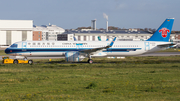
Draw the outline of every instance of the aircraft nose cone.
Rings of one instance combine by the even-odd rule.
[[[6,48],[5,51],[6,55],[7,54],[10,52],[9,48]]]

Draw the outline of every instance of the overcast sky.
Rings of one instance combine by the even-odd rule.
[[[50,23],[56,25],[65,29],[69,29],[74,28],[85,26],[86,27],[91,26],[91,20],[96,19],[97,28],[106,28],[106,20],[103,16],[103,12],[107,14],[109,18],[109,26],[115,26],[121,28],[153,28],[157,29],[162,23],[165,19],[171,17],[175,18],[174,27],[173,25],[173,30],[180,30],[180,0],[1,0],[0,7],[0,20],[33,20],[35,25],[47,25]]]

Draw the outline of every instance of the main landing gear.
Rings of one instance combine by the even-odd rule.
[[[94,63],[93,62],[93,60],[92,60],[90,55],[88,56],[89,58],[87,62],[90,64]]]
[[[91,64],[93,63],[93,60],[92,59],[88,59],[88,63]]]

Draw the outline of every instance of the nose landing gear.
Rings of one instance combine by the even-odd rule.
[[[89,58],[87,62],[90,64],[94,63],[93,62],[92,58],[91,60],[91,55],[88,56]]]

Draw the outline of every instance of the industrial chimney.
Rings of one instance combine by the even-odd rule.
[[[106,23],[106,31],[108,31],[108,15],[104,13],[103,12],[103,17],[107,20]]]
[[[108,31],[108,19],[106,23],[107,25],[106,31]]]

